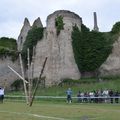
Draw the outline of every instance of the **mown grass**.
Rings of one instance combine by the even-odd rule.
[[[4,103],[0,105],[0,120],[85,120],[85,118],[88,118],[90,120],[119,120],[120,116],[120,105],[113,104],[77,104],[71,103],[73,104],[61,103],[48,103],[50,102],[43,103],[45,102],[38,103],[34,103],[32,107],[30,107],[24,103],[12,102],[4,102]]]
[[[43,99],[35,100],[33,103],[32,107],[30,107],[25,103],[25,99],[24,97],[23,101],[17,102],[15,101],[19,101],[19,97],[18,100],[16,98],[8,99],[5,98],[5,102],[2,104],[0,104],[0,120],[47,120],[87,120],[88,117],[88,120],[119,120],[120,118],[120,104],[115,104],[105,103],[101,103],[97,104],[93,103],[77,103],[77,99],[73,99],[73,101],[71,104],[67,104],[66,102],[66,98],[62,99]],[[54,86],[47,88],[39,88],[36,95],[45,96],[66,96],[66,94],[65,92],[68,87],[71,87],[73,91],[73,96],[76,96],[78,91],[88,91],[101,89],[105,89],[105,88],[109,89],[118,90],[120,91],[120,80],[119,78],[111,79],[113,78],[107,79],[109,78],[105,79],[101,82],[92,82],[96,80],[94,79],[85,79],[87,80],[91,80],[91,82],[85,82],[78,84],[73,83],[69,84],[67,84],[65,83],[59,86]],[[6,95],[18,95],[23,96],[25,92],[21,91],[13,91],[11,92],[6,92]]]

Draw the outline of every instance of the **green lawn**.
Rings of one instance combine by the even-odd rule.
[[[34,100],[32,108],[25,104],[27,103],[19,102],[15,102],[20,99],[19,97],[17,98],[12,97],[8,99],[5,96],[5,100],[4,104],[0,104],[0,120],[120,120],[120,104],[101,103],[97,104],[91,103],[77,103],[77,101],[78,100],[74,99],[72,104],[67,104],[66,102],[66,98],[64,99],[56,99],[58,100],[52,99],[41,99],[41,97],[38,101]],[[120,91],[120,79],[113,79],[115,80],[110,80],[97,83],[86,83],[67,85],[58,86],[54,86],[47,88],[39,88],[36,95],[43,96],[66,96],[65,90],[69,88],[67,87],[71,87],[73,91],[73,96],[76,96],[78,91],[88,91],[88,92],[92,90],[105,89],[105,88],[109,89],[118,90]],[[20,96],[24,96],[24,94],[23,90],[21,91],[15,91],[9,92],[11,91],[5,91],[5,95],[16,96],[16,95]]]
[[[0,120],[87,120],[86,117],[89,120],[120,120],[120,104],[117,105],[117,104],[80,104],[76,103],[68,104],[64,102],[65,103],[55,103],[47,102],[33,103],[33,105],[34,106],[30,107],[24,103],[14,102],[6,102],[6,101],[2,104],[0,104]]]

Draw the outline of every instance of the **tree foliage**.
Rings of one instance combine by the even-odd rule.
[[[116,22],[113,26],[112,31],[111,29],[111,33],[115,34],[120,33],[120,22]]]
[[[0,38],[0,57],[4,57],[9,56],[12,58],[12,61],[16,60],[17,56],[18,58],[17,48],[17,44],[16,40],[12,38],[11,38],[4,37]]]
[[[92,31],[90,31],[87,27],[82,24],[81,28],[81,32],[79,29],[76,25],[73,27],[72,38],[73,41],[72,42],[74,54],[75,59],[79,69],[82,72],[88,72],[97,70],[100,66],[106,59],[111,52],[112,48],[112,43],[110,39],[106,39],[105,35],[104,35],[105,33],[98,32]]]

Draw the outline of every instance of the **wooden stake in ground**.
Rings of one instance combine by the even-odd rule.
[[[33,78],[34,66],[35,54],[35,47],[33,47],[33,52],[31,64],[31,85],[33,88]]]
[[[29,86],[30,94],[29,92],[30,96],[29,99],[30,97],[30,101],[31,103],[32,95],[33,83],[33,78],[34,66],[35,53],[35,47],[33,47],[33,51],[31,64],[30,73],[31,74],[30,77],[30,81],[29,85],[31,86]]]
[[[21,69],[22,76],[25,80],[24,70],[23,69],[23,64],[21,54],[20,52],[19,56]],[[23,81],[24,90],[26,98],[26,103],[29,104],[28,97],[28,93],[25,81]]]
[[[28,78],[29,84],[28,85],[29,99],[29,104],[32,98],[32,78],[33,80],[32,75],[32,69],[31,69],[33,65],[32,60],[31,62],[31,66],[30,63],[30,51],[28,47],[27,51],[27,55],[28,65]],[[34,50],[33,49],[33,51],[34,51]]]
[[[39,83],[41,79],[45,66],[46,65],[47,57],[46,57],[44,61],[43,66],[40,73],[39,77],[34,90],[33,93],[32,98],[30,104],[31,107],[33,102],[33,101],[35,97],[36,92],[38,88]]]

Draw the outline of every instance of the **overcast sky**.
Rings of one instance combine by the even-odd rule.
[[[40,17],[42,22],[45,27],[46,25],[46,20],[47,16],[57,10],[69,10],[76,13],[77,14],[81,17],[84,24],[91,29],[93,29],[93,12],[96,12],[97,14],[98,22],[98,26],[100,31],[110,31],[112,27],[116,22],[120,21],[120,0],[1,0],[0,3],[0,37],[4,37],[3,36],[7,37],[11,37],[17,39],[21,29],[23,25],[24,18],[27,17],[29,20],[31,24],[32,24],[35,19],[39,17]]]

